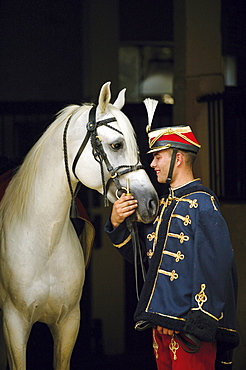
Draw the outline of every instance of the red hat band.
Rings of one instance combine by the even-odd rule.
[[[150,150],[149,153],[170,148],[177,148],[182,150],[191,151],[197,153],[201,146],[198,142],[190,127],[188,126],[172,126],[174,127],[169,127],[153,130],[148,133],[149,139],[149,146]]]

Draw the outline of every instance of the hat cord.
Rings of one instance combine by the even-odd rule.
[[[172,130],[171,127],[164,135],[162,131],[159,135],[158,135],[151,141],[149,141],[149,145],[151,149],[153,146],[160,137],[167,135],[174,134],[180,137],[184,140],[193,145],[199,148],[201,147],[201,145],[192,140],[176,130]]]

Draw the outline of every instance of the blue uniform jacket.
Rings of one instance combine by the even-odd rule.
[[[200,180],[195,180],[190,183],[174,190],[170,189],[169,195],[160,199],[159,213],[153,224],[139,224],[139,233],[144,251],[150,261],[146,278],[135,313],[135,321],[145,320],[153,324],[193,335],[201,340],[211,342],[217,339],[219,361],[226,363],[231,363],[231,355],[230,350],[238,345],[239,339],[236,329],[236,309],[237,279],[233,251],[227,226],[220,212],[218,201],[214,193],[202,185]],[[105,228],[113,244],[127,260],[132,262],[133,256],[131,237],[125,222],[113,230],[109,220]]]

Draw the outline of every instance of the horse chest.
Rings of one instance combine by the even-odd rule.
[[[20,306],[27,308],[34,300],[40,306],[60,301],[64,301],[68,302],[74,300],[81,292],[84,280],[84,260],[82,250],[79,243],[67,239],[64,241],[60,241],[57,245],[53,246],[48,245],[45,249],[42,243],[39,248],[36,241],[30,242],[30,245],[20,243],[16,249],[12,248],[8,249],[2,257],[2,278],[5,288],[14,304],[19,301]]]

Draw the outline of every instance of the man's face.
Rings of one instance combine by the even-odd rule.
[[[169,149],[165,149],[167,150],[164,150],[153,153],[153,159],[150,165],[154,170],[156,173],[157,177],[157,181],[160,183],[165,183],[168,176],[169,169],[171,158],[171,153]]]

